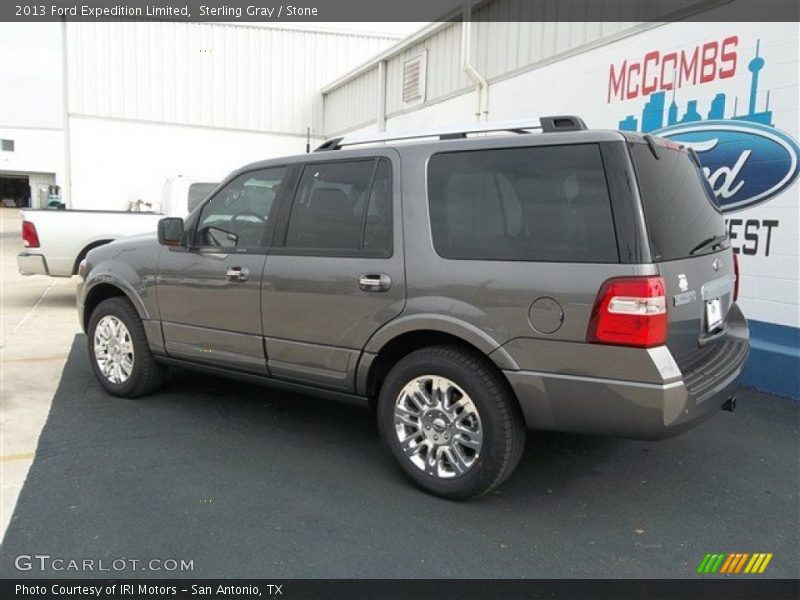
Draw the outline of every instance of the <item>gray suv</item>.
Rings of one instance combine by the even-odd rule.
[[[129,399],[157,391],[172,364],[374,407],[382,438],[408,477],[425,490],[452,499],[484,494],[506,480],[520,460],[528,428],[654,439],[682,432],[722,408],[732,409],[737,381],[749,350],[748,325],[736,303],[738,271],[723,219],[692,150],[648,135],[588,130],[578,117],[551,117],[520,123],[477,124],[461,129],[335,138],[307,155],[256,162],[233,173],[186,219],[162,219],[156,236],[128,238],[92,250],[80,268],[78,308],[96,378],[109,393]]]

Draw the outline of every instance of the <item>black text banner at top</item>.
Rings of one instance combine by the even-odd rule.
[[[768,21],[800,21],[800,3],[796,0],[699,0],[695,2],[679,0],[557,0],[471,0],[402,0],[299,0],[291,4],[278,0],[65,0],[12,0],[0,3],[0,21],[83,21],[172,20],[176,21],[267,22],[294,24],[325,22],[458,21],[466,14],[474,21],[564,21],[609,22],[694,20],[711,22]]]

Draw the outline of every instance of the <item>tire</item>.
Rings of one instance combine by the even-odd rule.
[[[525,444],[526,428],[522,414],[508,384],[482,354],[456,346],[433,346],[415,351],[401,359],[390,371],[381,388],[378,400],[378,423],[382,438],[406,475],[421,489],[438,496],[459,500],[480,496],[496,488],[511,474],[521,458]]]
[[[127,298],[116,297],[100,302],[91,315],[87,332],[87,344],[91,364],[96,377],[105,390],[115,396],[127,398],[136,398],[153,392],[159,389],[163,383],[166,373],[166,367],[155,361],[149,347],[142,322],[134,307]],[[96,344],[98,350],[110,347],[101,341],[110,337],[115,339],[112,349],[101,353],[99,361],[96,353]],[[120,366],[119,371],[114,367],[114,363]],[[103,370],[101,363],[106,366],[107,372]],[[110,336],[103,336],[110,332],[115,332]],[[111,365],[107,358],[111,356]],[[117,323],[121,324],[123,328],[118,327]]]

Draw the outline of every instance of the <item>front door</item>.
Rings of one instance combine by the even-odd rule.
[[[396,152],[385,150],[345,160],[327,161],[311,160],[303,165],[292,198],[286,197],[287,209],[266,262],[262,284],[262,311],[270,373],[275,377],[315,384],[344,391],[354,391],[354,376],[360,354],[368,340],[378,328],[401,313],[405,303],[405,288],[399,195],[399,163]]]
[[[196,220],[196,226],[189,226],[189,247],[165,247],[160,256],[157,293],[166,351],[171,356],[260,373],[267,373],[261,326],[261,281],[267,248],[271,240],[277,203],[275,199],[287,169],[283,166],[246,172],[237,176],[206,202]]]

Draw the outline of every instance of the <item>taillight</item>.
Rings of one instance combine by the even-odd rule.
[[[665,344],[667,336],[667,319],[665,285],[662,277],[632,277],[607,280],[600,290],[592,313],[586,341],[593,343],[643,347],[649,347]]]
[[[37,232],[34,223],[27,221],[22,221],[22,237],[24,246],[31,248],[38,248],[40,245]]]
[[[738,254],[733,252],[734,281],[733,296],[733,300],[735,303],[738,299],[740,280],[740,271]]]

